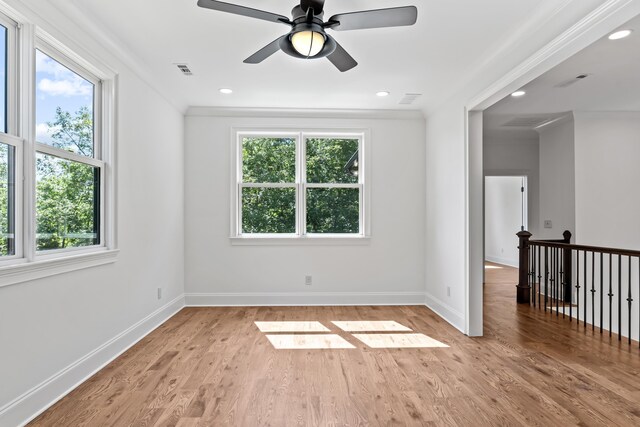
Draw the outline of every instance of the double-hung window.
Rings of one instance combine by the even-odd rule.
[[[36,252],[42,252],[70,248],[101,245],[101,186],[104,164],[100,156],[100,94],[100,80],[90,73],[56,56],[54,51],[39,46],[35,53],[36,120],[35,165],[35,188]]]
[[[16,42],[17,24],[8,18],[0,14],[0,160],[0,261],[14,259],[20,256],[22,249],[18,234],[21,228],[22,186],[22,164],[23,140],[18,138],[17,109],[17,46]]]
[[[104,66],[95,66],[28,21],[19,24],[0,12],[0,286],[114,261],[117,253],[115,249],[113,139],[115,134],[114,121],[115,74]]]
[[[232,202],[232,237],[243,238],[332,238],[348,237],[359,238],[367,236],[365,177],[364,170],[365,132],[348,132],[340,133],[295,131],[290,132],[236,131],[234,145],[234,184]]]

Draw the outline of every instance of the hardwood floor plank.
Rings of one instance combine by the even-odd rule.
[[[485,292],[485,337],[467,338],[425,307],[413,306],[375,307],[258,307],[186,308],[30,423],[34,426],[291,426],[457,426],[640,425],[640,350],[622,343],[550,313],[515,303],[516,270],[504,267],[488,270]],[[350,349],[276,350],[254,322],[319,322],[355,347]],[[360,329],[384,329],[360,334],[423,334],[450,347],[446,348],[372,348],[337,326],[332,321],[374,322],[393,321],[412,330],[404,332],[394,324],[360,323]],[[299,330],[310,335],[309,327],[302,324]]]

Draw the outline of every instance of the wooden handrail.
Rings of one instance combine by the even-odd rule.
[[[584,245],[561,243],[559,241],[539,240],[530,240],[527,242],[531,245],[546,247],[562,248],[567,249],[584,251],[626,256],[636,257],[640,257],[640,251],[638,250],[623,249],[603,247]]]
[[[555,314],[564,318],[568,311],[569,321],[575,318],[586,329],[588,325],[593,332],[599,324],[600,333],[608,329],[611,337],[614,326],[614,316],[617,311],[617,328],[618,340],[622,340],[623,326],[623,312],[626,312],[626,329],[629,345],[632,340],[632,316],[637,311],[640,315],[640,306],[636,309],[633,305],[640,303],[639,298],[633,289],[640,289],[640,250],[575,244],[571,244],[571,234],[568,230],[563,233],[564,239],[548,240],[531,240],[532,235],[527,231],[521,231],[517,233],[519,240],[519,281],[517,285],[517,303],[528,303]],[[606,324],[606,313],[609,319]]]

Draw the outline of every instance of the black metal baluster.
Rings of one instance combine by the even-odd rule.
[[[548,299],[548,284],[549,278],[548,253],[548,249],[545,245],[544,251],[545,263],[544,261],[545,269],[545,288],[544,305],[544,309],[545,313],[547,311]]]
[[[555,249],[550,247],[550,283],[551,287],[550,292],[550,311],[554,311],[553,310],[555,304],[554,300],[555,292],[555,261],[554,263],[555,255]]]
[[[532,268],[533,293],[532,298],[533,306],[536,307],[536,253],[535,246],[530,246],[530,249],[532,253],[532,261],[533,259]]]
[[[612,254],[609,254],[609,294],[608,292],[609,300],[609,335],[611,338],[612,334],[612,299],[613,295],[612,290],[612,272],[613,268],[612,263]]]
[[[540,258],[541,252],[541,248],[542,247],[538,246],[538,307],[540,307],[541,297],[541,290],[542,280],[541,265]]]
[[[627,300],[628,304],[628,343],[630,346],[631,342],[631,313],[632,301],[633,301],[631,293],[631,281],[632,283],[631,276],[631,256],[629,256],[628,259],[628,296]]]
[[[604,255],[601,251],[600,256],[600,307],[599,305],[600,313],[600,332],[602,335],[603,331],[603,255]]]
[[[622,338],[621,331],[621,293],[622,279],[621,275],[622,269],[622,256],[618,254],[618,340],[621,341],[621,336]]]
[[[583,267],[584,275],[583,273],[584,284],[583,289],[584,287],[584,306],[583,311],[584,313],[583,324],[586,330],[587,324],[587,289],[588,285],[587,272],[587,252],[585,249],[583,259]]]
[[[570,324],[572,321],[572,311],[573,299],[571,296],[571,301],[569,304],[569,312]],[[567,283],[567,289],[568,287],[570,293],[572,292],[571,287],[571,283]],[[569,249],[568,253],[572,260],[572,254],[574,253],[570,250]],[[573,268],[573,263],[571,263],[571,271]],[[573,277],[571,273],[569,276],[572,277]]]
[[[576,301],[577,307],[576,311],[577,317],[577,325],[579,329],[580,321],[579,317],[580,311],[579,312],[580,305],[579,303],[580,299],[580,283],[579,279],[580,275],[580,267],[579,263],[580,257],[580,252],[578,249],[576,252]]]
[[[595,331],[595,276],[595,252],[592,252],[591,279],[591,285],[592,307],[592,331]]]
[[[559,294],[560,290],[559,277],[559,272],[558,257],[559,249],[555,247],[555,255],[554,259],[555,263],[555,279],[554,284],[555,288],[556,308],[556,316],[559,317]]]
[[[551,276],[551,281],[552,285],[551,294],[551,309],[553,310],[555,306],[556,295],[555,268],[555,248],[551,248],[551,266],[552,264],[551,271],[552,269]]]
[[[563,316],[563,320],[565,317],[565,298],[564,291],[565,287],[564,280],[564,251],[560,249],[559,250],[559,266],[560,274],[559,272],[560,282],[559,280],[560,286],[559,292],[562,300]]]

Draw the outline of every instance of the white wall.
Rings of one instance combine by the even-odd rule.
[[[538,236],[540,220],[539,213],[540,208],[539,171],[539,138],[537,134],[527,135],[504,133],[484,133],[484,150],[483,155],[485,176],[511,176],[522,175],[527,177],[528,229],[534,236]],[[517,246],[517,239],[515,235],[519,228],[512,234]]]
[[[640,112],[597,113],[575,112],[575,222],[579,243],[589,245],[615,247],[640,250],[640,169],[638,165],[640,158]]]
[[[426,255],[426,280],[427,304],[451,323],[464,330],[466,321],[467,287],[469,279],[468,270],[470,258],[482,258],[482,249],[477,253],[470,252],[469,233],[469,219],[482,211],[482,203],[472,203],[468,180],[470,172],[468,165],[477,160],[468,158],[466,117],[468,108],[485,108],[490,105],[487,100],[495,102],[531,79],[547,70],[553,61],[565,59],[558,54],[548,63],[528,70],[531,75],[518,75],[522,70],[519,66],[602,3],[598,0],[572,0],[563,3],[548,16],[537,16],[532,19],[529,26],[520,30],[517,37],[510,39],[498,51],[488,52],[487,61],[477,67],[473,78],[454,91],[450,100],[427,115],[426,150],[427,195],[426,230],[427,234]],[[613,27],[620,25],[630,17],[624,17],[612,24],[603,19],[598,20],[607,28],[598,29],[602,34],[589,34],[565,48],[575,52],[603,35]],[[482,158],[481,151],[476,158]],[[450,287],[450,297],[446,291]]]
[[[129,330],[130,335],[118,336],[163,306],[183,294],[183,115],[170,105],[141,78],[76,27],[46,2],[29,1],[35,12],[28,11],[23,2],[12,2],[16,8],[32,19],[42,23],[43,27],[79,53],[87,52],[107,63],[119,73],[117,155],[117,217],[120,254],[116,263],[0,288],[0,425],[8,426],[19,424],[45,406],[106,361],[105,357],[121,350],[120,345],[136,334],[145,334],[144,330]],[[78,361],[82,362],[60,376],[54,376]],[[110,343],[101,353],[89,354],[106,343]],[[155,293],[158,287],[163,288],[163,298],[158,300]],[[120,341],[109,342],[117,336]]]
[[[543,128],[539,131],[540,137],[540,221],[538,225],[539,233],[532,238],[553,239],[561,239],[564,231],[568,230],[575,236],[577,235],[575,219],[575,164],[574,141],[574,121],[572,116],[556,124]],[[544,220],[552,220],[552,228],[544,228]]]
[[[484,193],[485,205],[485,260],[517,267],[519,254],[517,247],[519,243],[515,233],[520,230],[522,222],[522,213],[523,209],[521,188],[523,178],[508,176],[486,176]]]
[[[270,117],[257,113],[236,111],[233,117],[211,115],[186,117],[186,195],[186,282],[187,302],[195,304],[398,303],[424,303],[424,208],[425,204],[424,161],[424,120],[420,114],[403,115],[399,118],[362,118],[348,112],[338,113],[312,112],[307,114],[296,112],[294,117],[285,113],[267,113]],[[230,225],[230,161],[231,127],[268,127],[325,129],[356,128],[370,129],[370,137],[371,239],[369,246],[232,246],[229,239]],[[313,286],[304,286],[304,275],[313,275]]]
[[[426,241],[426,304],[459,329],[465,330],[466,279],[464,268],[466,257],[465,226],[465,173],[464,126],[465,122],[464,109],[455,105],[441,109],[427,118],[426,172],[427,176]]]

